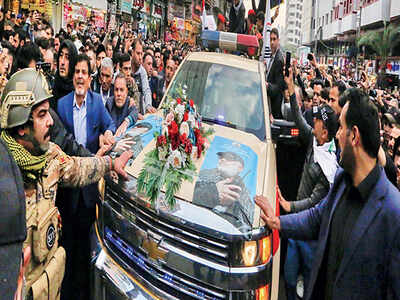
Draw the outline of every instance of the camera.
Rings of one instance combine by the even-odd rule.
[[[311,61],[311,59],[312,61],[314,57],[313,57],[312,53],[310,53],[307,55],[307,59]]]

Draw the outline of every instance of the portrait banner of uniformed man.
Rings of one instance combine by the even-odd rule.
[[[209,208],[215,213],[228,221],[241,231],[244,232],[251,230],[254,217],[254,209],[255,205],[253,199],[255,193],[257,178],[257,155],[248,147],[244,145],[228,139],[216,136],[211,144],[199,173],[195,186],[193,197],[193,203],[205,207]]]

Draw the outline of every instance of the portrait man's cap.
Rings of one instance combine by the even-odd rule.
[[[239,161],[242,165],[244,168],[244,161],[241,156],[233,152],[227,151],[229,152],[218,152],[217,154],[219,158],[223,158],[230,161]]]

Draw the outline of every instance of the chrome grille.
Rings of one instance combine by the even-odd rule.
[[[168,220],[164,219],[143,208],[133,201],[129,200],[118,194],[107,186],[105,196],[107,200],[109,200],[111,206],[119,213],[123,215],[122,209],[123,207],[125,212],[127,208],[135,214],[135,225],[145,232],[149,230],[172,242],[177,246],[180,246],[191,252],[203,257],[206,256],[207,258],[224,265],[228,266],[228,243],[217,241],[211,237],[203,235],[201,232],[195,232],[188,229],[179,228]]]

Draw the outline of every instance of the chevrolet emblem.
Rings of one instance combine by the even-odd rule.
[[[143,238],[142,247],[147,253],[148,258],[152,259],[153,260],[158,261],[159,259],[164,260],[165,256],[169,252],[159,247],[157,242],[153,238],[148,236],[144,240]]]

